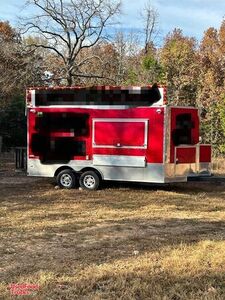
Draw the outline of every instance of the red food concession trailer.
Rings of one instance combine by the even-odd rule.
[[[82,189],[93,190],[98,188],[102,180],[130,181],[135,182],[158,183],[182,182],[187,181],[188,176],[210,175],[211,161],[211,146],[200,144],[199,131],[200,114],[198,109],[193,107],[175,107],[166,105],[166,89],[155,85],[143,87],[125,87],[103,86],[84,88],[80,87],[34,88],[29,88],[26,95],[28,126],[28,140],[27,167],[29,176],[55,177],[59,186],[66,188],[73,188],[78,181]]]

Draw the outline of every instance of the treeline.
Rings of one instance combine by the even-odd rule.
[[[0,22],[0,136],[2,135],[6,147],[24,145],[26,138],[25,130],[24,103],[25,90],[27,86],[51,85],[143,85],[157,83],[161,85],[168,85],[169,103],[176,105],[187,105],[196,106],[202,109],[202,137],[204,142],[213,144],[215,155],[225,153],[225,21],[222,21],[219,29],[213,28],[207,28],[201,41],[197,41],[194,37],[186,37],[180,29],[175,29],[166,36],[160,46],[155,45],[153,35],[147,35],[150,31],[143,30],[145,36],[132,32],[128,33],[118,32],[109,39],[101,38],[102,31],[104,24],[99,23],[100,32],[95,32],[96,23],[92,25],[88,24],[89,28],[79,28],[80,32],[76,32],[77,25],[70,20],[70,31],[63,22],[63,30],[50,31],[46,24],[43,30],[38,23],[24,21],[24,33],[19,32],[18,28],[14,28],[7,22]],[[155,32],[156,12],[149,8],[150,18],[154,23],[143,23],[143,29],[151,29],[151,33]],[[47,20],[51,25],[52,17],[64,19],[63,11],[55,7],[59,14],[48,15]],[[83,42],[79,40],[79,34],[86,34],[87,31],[92,37],[96,34],[96,40],[90,39]],[[119,6],[109,7],[108,17],[118,13]],[[73,27],[75,35],[68,36],[68,31],[71,35],[71,27]],[[48,7],[43,6],[41,9],[48,13]],[[86,16],[82,16],[82,25]],[[29,29],[36,29],[34,32]]]

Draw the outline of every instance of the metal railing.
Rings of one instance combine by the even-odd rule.
[[[26,170],[27,168],[27,148],[25,147],[16,147],[15,150],[15,161],[16,169]]]

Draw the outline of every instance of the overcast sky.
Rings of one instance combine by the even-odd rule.
[[[159,25],[161,32],[161,36],[163,37],[175,27],[182,29],[185,35],[193,36],[200,40],[205,30],[212,26],[218,28],[220,25],[222,20],[225,15],[225,0],[152,0],[151,3],[158,11],[159,15]],[[118,27],[131,29],[134,28],[138,29],[141,25],[141,20],[139,12],[146,2],[146,0],[122,0],[123,6],[123,14],[120,19],[121,25]],[[25,0],[0,0],[0,20],[9,20],[14,26],[16,23],[17,16],[18,16],[25,12],[24,7]]]

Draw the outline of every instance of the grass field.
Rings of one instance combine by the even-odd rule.
[[[133,299],[169,299],[173,300],[194,299],[225,299],[225,183],[196,182],[159,187],[127,184],[123,186],[115,183],[107,184],[102,190],[89,193],[84,191],[55,189],[52,181],[48,179],[27,178],[21,174],[16,174],[11,170],[13,165],[6,160],[0,167],[0,299]],[[40,288],[28,296],[14,296],[8,287],[12,284],[37,284]]]

